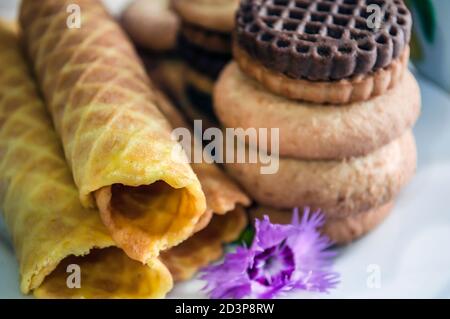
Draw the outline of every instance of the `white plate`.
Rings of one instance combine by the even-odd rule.
[[[450,187],[450,97],[427,81],[419,78],[423,97],[423,113],[415,129],[419,152],[419,165],[417,175],[409,186],[403,192],[392,215],[377,229],[361,240],[341,250],[336,262],[336,269],[341,273],[342,281],[338,288],[328,295],[297,293],[287,296],[291,298],[424,298],[450,298],[450,214],[449,203]],[[18,282],[18,266],[2,220],[0,219],[0,298],[23,298],[19,291]],[[203,284],[199,279],[176,285],[169,298],[206,298],[201,291]],[[127,0],[111,2],[115,5],[114,11],[118,12]],[[2,1],[2,7],[8,8],[6,1]],[[7,15],[15,16],[12,8]]]

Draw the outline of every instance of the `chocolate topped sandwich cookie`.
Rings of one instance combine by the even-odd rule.
[[[279,134],[243,140],[249,160],[267,150],[278,159],[276,171],[271,174],[262,174],[263,161],[225,163],[225,168],[260,206],[273,208],[263,212],[275,217],[277,209],[290,211],[295,207],[309,207],[314,210],[319,209],[327,216],[323,231],[337,243],[344,244],[361,237],[382,222],[392,209],[397,197],[414,175],[416,168],[417,154],[412,129],[420,113],[421,102],[419,85],[407,68],[411,30],[411,15],[402,0],[242,0],[237,13],[233,50],[235,61],[226,67],[214,88],[214,104],[215,112],[223,127],[250,129],[278,128]]]
[[[284,95],[290,98],[305,100],[317,103],[343,104],[367,99],[373,96],[381,95],[399,81],[407,64],[412,21],[411,16],[404,3],[400,0],[242,0],[237,14],[236,37],[234,48],[235,58],[244,72],[258,80],[274,93]],[[304,91],[315,90],[315,94],[305,94]],[[295,89],[302,86],[301,90]]]

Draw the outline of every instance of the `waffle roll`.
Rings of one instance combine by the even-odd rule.
[[[68,298],[161,298],[172,288],[172,278],[167,268],[157,259],[150,260],[147,265],[131,259],[116,246],[96,211],[81,206],[71,173],[67,166],[59,140],[53,129],[50,118],[38,94],[27,65],[19,49],[17,35],[0,22],[0,66],[2,70],[0,74],[0,200],[3,216],[13,242],[20,268],[20,289],[25,294],[32,292],[38,297]],[[74,264],[80,266],[81,284],[80,289],[70,289],[67,285],[67,266]]]
[[[192,167],[199,179],[206,198],[207,208],[195,227],[195,233],[187,240],[179,245],[161,253],[161,260],[169,269],[175,281],[181,281],[190,279],[202,268],[222,257],[223,253],[223,245],[237,240],[247,224],[247,217],[243,207],[250,205],[250,200],[234,181],[216,165],[209,162],[203,161],[199,163],[191,163]],[[163,94],[157,91],[157,103],[158,107],[174,128],[188,128],[189,126],[182,115]],[[192,143],[191,147],[201,145]]]
[[[247,217],[243,208],[240,205],[233,210],[224,215],[214,214],[208,225],[181,244],[167,251],[161,252],[161,260],[169,269],[175,281],[182,281],[191,279],[199,270],[222,257],[224,252],[223,245],[237,240],[247,224]]]
[[[40,1],[24,0],[20,10],[20,23],[24,33],[25,45],[58,135],[61,140],[83,207],[99,207],[101,218],[116,243],[133,259],[144,262],[157,256],[159,252],[178,244],[191,235],[199,219],[206,210],[206,203],[199,181],[189,165],[184,154],[174,154],[173,150],[178,145],[171,137],[170,125],[155,105],[155,93],[143,67],[130,42],[98,0],[48,0]],[[67,23],[70,14],[66,11],[69,5],[78,5],[80,9],[80,28],[68,28]]]

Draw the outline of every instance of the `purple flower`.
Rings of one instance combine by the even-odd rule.
[[[207,281],[206,289],[212,298],[259,298],[268,299],[297,289],[320,292],[327,292],[338,284],[339,275],[331,271],[333,258],[336,254],[328,249],[333,244],[328,238],[320,234],[318,230],[325,222],[324,215],[319,212],[314,213],[310,216],[310,210],[306,208],[300,221],[297,208],[293,214],[292,224],[288,225],[272,224],[266,215],[262,221],[255,219],[255,236],[251,247],[238,247],[236,251],[225,256],[223,263],[207,267],[203,272],[201,278]]]

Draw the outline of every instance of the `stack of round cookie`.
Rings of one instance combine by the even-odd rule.
[[[179,51],[186,64],[186,92],[192,104],[201,112],[208,115],[213,115],[211,97],[214,84],[223,68],[232,59],[231,50],[231,33],[233,30],[235,22],[235,12],[239,4],[239,0],[173,0],[173,8],[178,13],[181,18],[182,22],[179,39]]]
[[[326,214],[327,223],[323,230],[337,243],[345,243],[360,237],[380,223],[389,213],[398,194],[413,176],[416,166],[416,146],[411,130],[420,112],[420,91],[414,78],[407,68],[412,17],[402,0],[242,0],[238,11],[233,50],[235,60],[223,71],[214,91],[214,103],[216,115],[225,127],[256,128],[280,128],[279,169],[276,174],[264,175],[260,173],[261,164],[227,164],[226,168],[262,207],[259,212],[291,211],[295,207],[309,207],[322,210]],[[376,29],[369,8],[371,4],[379,7],[381,15],[381,23]],[[258,151],[248,146],[248,153]]]

